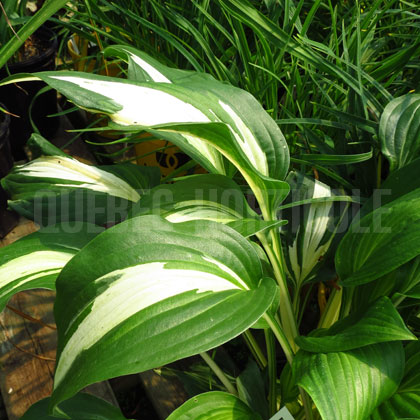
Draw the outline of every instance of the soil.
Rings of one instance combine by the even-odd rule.
[[[31,58],[39,55],[46,51],[48,47],[44,41],[38,38],[34,34],[27,39],[17,53],[14,61],[16,62],[23,61],[27,60]]]
[[[151,420],[155,420],[159,418],[152,404],[149,400],[145,391],[139,379],[138,375],[127,375],[121,377],[110,379],[109,381],[120,406],[121,410],[126,417],[132,419]]]

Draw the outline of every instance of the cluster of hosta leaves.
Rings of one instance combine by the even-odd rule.
[[[418,298],[418,263],[402,281],[407,265],[420,254],[420,191],[415,171],[416,160],[408,164],[417,140],[414,121],[404,138],[398,118],[405,119],[412,102],[386,109],[379,125],[384,151],[399,150],[393,173],[383,185],[392,191],[377,209],[373,198],[367,201],[340,242],[335,257],[335,268],[346,293],[340,321],[286,343],[279,330],[294,331],[283,316],[290,304],[286,279],[276,265],[270,268],[263,247],[274,265],[283,259],[277,243],[281,229],[285,234],[285,265],[295,298],[304,284],[314,280],[320,262],[332,244],[342,212],[333,215],[333,202],[351,200],[332,192],[328,185],[298,173],[289,173],[288,147],[279,128],[251,95],[203,74],[170,69],[131,47],[117,46],[104,51],[128,62],[128,80],[71,72],[48,72],[10,77],[4,83],[41,79],[83,109],[109,115],[111,128],[129,132],[145,131],[174,143],[210,172],[160,186],[153,171],[130,164],[96,168],[79,162],[36,137],[32,140],[37,159],[14,169],[1,183],[11,196],[10,206],[30,218],[39,217],[45,228],[0,252],[2,269],[14,273],[0,287],[2,305],[15,292],[33,287],[57,288],[57,297],[54,311],[58,329],[58,350],[53,395],[28,412],[28,420],[49,405],[50,414],[80,418],[71,402],[89,405],[89,397],[76,394],[88,384],[121,375],[143,371],[217,347],[251,328],[273,328],[291,363],[282,376],[308,393],[323,419],[362,420],[370,417],[388,419],[419,416],[420,383],[414,371],[418,363],[416,337],[405,324],[396,307],[401,297]],[[172,419],[203,418],[243,419],[268,418],[266,401],[258,408],[247,385],[253,382],[241,377],[237,381],[240,398],[220,391],[196,396],[168,417]],[[293,206],[303,206],[297,231],[285,230],[277,212]],[[257,209],[251,209],[240,186],[232,177],[246,182],[256,199]],[[299,193],[280,208],[291,186]],[[110,417],[110,408],[92,400],[94,406]],[[400,278],[391,289],[384,284],[388,276]],[[102,224],[121,222],[103,232]],[[363,299],[358,296],[358,287],[364,288]],[[299,406],[295,391],[289,393]],[[52,217],[61,224],[51,225]],[[73,203],[66,207],[57,203]]]

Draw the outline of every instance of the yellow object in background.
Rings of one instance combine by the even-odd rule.
[[[176,169],[186,163],[190,159],[178,147],[164,140],[151,140],[149,141],[140,143],[135,146],[136,155],[140,157],[137,158],[137,164],[147,166],[152,166],[159,167],[163,176],[168,176]],[[186,172],[178,174],[181,175],[186,175]]]
[[[318,303],[320,311],[321,317],[324,312],[326,308],[327,304],[327,300],[326,293],[327,291],[325,286],[323,282],[320,282],[318,285]]]
[[[172,172],[188,162],[190,158],[176,146],[169,142],[164,140],[153,139],[135,145],[135,151],[137,156],[137,163],[138,165],[159,167],[162,174],[165,177],[171,174]],[[207,172],[205,170],[197,165],[193,172],[194,174],[205,173]],[[139,137],[144,138],[150,137],[150,133],[144,133]],[[181,176],[187,175],[187,171],[184,171],[176,175]]]
[[[67,41],[67,47],[70,55],[73,61],[74,67],[76,71],[82,71],[87,72],[94,73],[97,66],[97,62],[96,58],[88,57],[88,47],[89,41],[83,38],[80,38],[76,33]],[[107,63],[106,60],[103,60],[103,64],[98,74],[105,75],[113,77],[117,77],[121,72],[119,66],[115,63]]]

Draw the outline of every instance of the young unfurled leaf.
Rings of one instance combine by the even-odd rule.
[[[178,359],[208,350],[231,339],[253,325],[267,310],[275,298],[277,289],[273,280],[264,279],[260,260],[252,245],[238,233],[223,224],[202,220],[172,224],[157,216],[138,216],[107,230],[85,247],[65,268],[58,279],[55,313],[59,336],[57,365],[52,405],[58,404],[88,384],[112,377],[154,368]]]
[[[332,201],[313,203],[304,206],[294,207],[284,213],[289,222],[284,231],[287,245],[286,254],[287,268],[296,285],[301,285],[310,279],[313,274],[314,269],[327,252],[334,237],[336,227],[332,224],[335,220]],[[317,180],[313,180],[306,176],[297,172],[292,172],[288,175],[287,182],[291,185],[290,206],[294,202],[298,202],[309,199],[327,198],[334,196],[329,186]],[[295,223],[299,220],[299,224]]]

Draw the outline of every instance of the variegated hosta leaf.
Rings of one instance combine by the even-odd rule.
[[[135,216],[143,214],[158,214],[170,221],[175,223],[184,221],[200,219],[211,220],[226,223],[244,219],[259,219],[258,215],[250,208],[239,186],[231,179],[222,175],[204,174],[177,181],[173,184],[165,184],[154,188],[133,207],[131,214]]]
[[[9,206],[18,212],[42,225],[74,220],[87,221],[102,225],[107,222],[115,222],[124,218],[132,204],[138,201],[143,190],[150,187],[151,182],[157,181],[151,168],[145,168],[134,165],[118,165],[101,168],[84,164],[72,158],[64,156],[42,156],[24,165],[16,166],[2,181],[2,185],[10,197]]]
[[[129,78],[138,82],[151,82],[172,83],[178,86],[187,87],[208,96],[212,94],[217,98],[219,107],[213,105],[209,107],[219,118],[210,121],[227,123],[231,132],[242,150],[256,169],[263,175],[277,179],[282,179],[286,176],[289,164],[289,154],[286,141],[277,126],[253,97],[244,91],[227,84],[216,81],[213,77],[207,74],[175,69],[163,65],[143,52],[131,47],[119,45],[108,48],[106,55],[115,55],[128,61],[129,67]]]
[[[249,93],[206,77],[194,77],[183,79],[177,79],[176,83],[148,82],[138,82],[74,72],[49,72],[32,75],[23,75],[6,79],[5,83],[40,79],[66,96],[78,106],[96,112],[107,113],[120,129],[149,131],[176,144],[212,173],[232,174],[225,157],[242,172],[257,197],[264,213],[267,207],[266,216],[272,217],[275,205],[287,195],[288,189],[280,180],[284,178],[288,170],[289,154],[286,142],[277,125]],[[147,67],[148,74],[152,71]]]
[[[65,268],[58,279],[55,315],[59,333],[58,358],[52,404],[56,405],[88,384],[112,377],[153,368],[172,361],[208,350],[229,340],[253,325],[271,305],[277,290],[273,279],[264,279],[260,260],[252,245],[238,233],[222,224],[203,220],[172,224],[156,215],[135,217],[107,230],[85,247]]]
[[[93,166],[89,166],[74,159],[61,156],[45,156],[34,160],[26,164],[16,167],[13,171],[11,176],[4,183],[5,187],[18,182],[19,176],[27,178],[26,182],[46,183],[45,179],[54,179],[52,183],[58,187],[86,188],[129,200],[135,202],[140,199],[140,195],[124,181],[112,174],[107,173]],[[25,188],[20,185],[14,189],[16,197],[18,197],[25,194]]]
[[[161,175],[159,169],[154,167],[147,167],[130,164],[123,164],[106,165],[102,165],[98,167],[101,170],[111,173],[127,183],[141,195],[147,190],[159,184]],[[27,145],[31,152],[34,159],[42,156],[65,157],[71,159],[71,156],[65,153],[39,134],[33,133],[28,141]],[[92,166],[87,169],[91,170]]]
[[[207,141],[240,170],[256,195],[265,217],[275,219],[275,211],[278,204],[284,199],[288,192],[288,186],[269,178],[283,179],[287,173],[289,162],[289,152],[283,136],[277,143],[278,134],[269,117],[249,94],[246,102],[244,92],[226,84],[222,85],[211,76],[207,74],[169,68],[161,64],[144,53],[133,48],[124,46],[113,46],[108,49],[107,55],[115,55],[128,61],[129,67],[129,78],[139,82],[151,81],[169,83],[187,87],[204,93],[211,92],[225,103],[224,109],[230,108],[229,112],[244,140],[242,144],[238,135],[234,133],[232,122],[224,119],[214,121],[228,122],[229,131],[222,129],[213,123],[213,130],[201,127],[171,126],[173,133],[165,131],[166,138],[183,147],[182,142],[179,144],[174,136],[186,135],[190,138],[201,138]],[[260,167],[258,163],[263,155],[253,146],[252,132],[256,141],[260,141],[269,169]],[[215,133],[221,131],[220,140],[215,141]],[[244,114],[242,123],[235,113]],[[259,114],[249,113],[250,109],[259,110]],[[152,132],[156,135],[162,135],[162,130]],[[197,158],[193,150],[185,150]],[[265,214],[266,207],[269,214]],[[256,168],[258,173],[254,173]]]
[[[404,374],[404,352],[401,342],[388,342],[367,346],[362,348],[344,352],[322,353],[307,353],[300,349],[293,362],[293,373],[297,383],[309,393],[321,415],[323,420],[364,420],[370,416],[374,409],[390,397],[396,390]]]
[[[185,80],[190,80],[192,76],[200,79],[215,80],[212,76],[206,73],[200,73],[192,71],[188,71],[171,68],[162,64],[158,61],[142,51],[130,46],[124,45],[114,45],[104,49],[104,55],[106,58],[113,57],[117,57],[128,63],[128,79],[139,82],[181,83]]]
[[[292,208],[286,212],[286,216],[289,221],[289,223],[284,230],[286,234],[288,246],[286,250],[287,260],[287,267],[290,275],[294,280],[297,285],[301,285],[306,281],[310,280],[315,268],[321,259],[327,252],[334,236],[334,225],[333,202],[320,202]],[[286,180],[290,183],[292,189],[291,198],[292,202],[325,197],[332,197],[333,195],[329,186],[317,180],[314,180],[304,175],[297,172],[291,172]],[[293,231],[297,225],[297,232]],[[295,223],[298,219],[299,224]]]
[[[197,395],[186,402],[172,413],[166,420],[211,420],[262,420],[261,416],[249,408],[244,402],[234,395],[218,391],[214,391]]]
[[[177,223],[194,220],[208,220],[226,224],[246,238],[268,229],[283,225],[287,221],[264,221],[249,206],[239,186],[229,178],[223,175],[205,174],[177,181],[173,184],[161,185],[153,189],[138,202],[132,209],[131,216],[151,214],[158,214],[173,223]],[[252,328],[268,328],[264,319],[260,319]],[[278,307],[278,300],[276,298],[271,309],[274,314]],[[262,252],[264,258],[268,258],[263,250],[253,243],[254,247]]]
[[[232,136],[227,125],[218,123],[197,124],[193,123],[185,124],[174,124],[162,126],[160,129],[169,133],[184,133],[204,139],[218,150],[237,167],[247,182],[258,202],[263,216],[265,220],[276,220],[277,209],[289,192],[289,185],[283,181],[265,176],[258,172],[246,156]]]
[[[70,224],[62,224],[50,227],[31,234],[5,247],[0,249],[0,312],[4,308],[11,296],[20,291],[35,288],[42,288],[55,289],[55,281],[63,266],[85,245],[104,229],[90,224],[77,222]]]
[[[173,223],[177,223],[192,220],[210,220],[229,225],[247,238],[257,233],[286,223],[286,221],[264,221],[249,206],[239,186],[228,177],[222,175],[204,174],[177,181],[173,184],[165,184],[154,188],[133,207],[130,215],[158,214]]]

